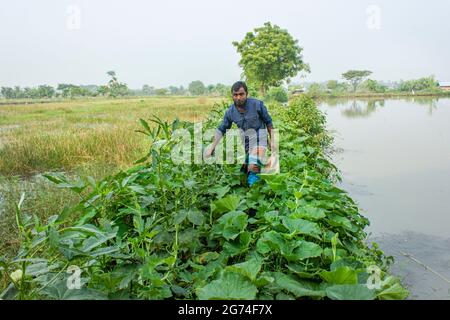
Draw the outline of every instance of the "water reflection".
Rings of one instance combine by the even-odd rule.
[[[343,110],[342,113],[345,117],[350,118],[368,117],[373,113],[375,112],[378,107],[384,107],[385,101],[383,100],[370,100],[363,102],[355,100],[354,101],[350,103],[350,106]]]
[[[342,108],[342,115],[348,118],[368,117],[377,111],[377,109],[385,106],[386,100],[391,101],[398,101],[409,102],[409,103],[426,107],[430,116],[437,108],[440,99],[444,101],[449,98],[444,98],[424,96],[419,96],[417,97],[407,97],[386,99],[370,98],[351,99],[343,98],[330,98],[319,102],[319,105],[327,108],[336,107]]]
[[[403,99],[376,99],[350,100],[336,99],[322,102],[319,107],[326,112],[330,131],[336,132],[335,147],[344,151],[334,155],[334,160],[343,175],[343,186],[358,203],[362,213],[372,222],[367,231],[378,237],[383,234],[391,235],[382,239],[381,248],[392,253],[400,259],[393,269],[411,286],[412,298],[429,298],[449,299],[447,287],[438,289],[427,271],[410,262],[397,251],[401,250],[414,255],[420,260],[444,273],[441,266],[450,266],[450,256],[439,253],[450,250],[450,221],[450,155],[450,98],[411,97]],[[427,241],[427,248],[418,252],[419,244],[423,241]],[[399,242],[407,232],[407,241]],[[444,275],[450,279],[448,272]],[[443,240],[437,240],[433,237],[438,237]]]

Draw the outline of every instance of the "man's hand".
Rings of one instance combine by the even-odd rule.
[[[212,146],[211,146],[207,148],[206,149],[204,152],[204,159],[211,157],[214,153],[214,149],[216,149]]]

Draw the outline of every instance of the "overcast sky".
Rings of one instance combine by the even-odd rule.
[[[217,0],[165,1],[139,0],[28,0],[0,0],[0,86],[34,86],[40,84],[72,83],[77,84],[104,84],[107,80],[106,71],[115,70],[120,80],[127,83],[132,88],[140,88],[144,84],[160,87],[172,85],[186,85],[193,80],[201,80],[206,84],[219,82],[229,84],[240,78],[239,57],[231,42],[241,40],[246,33],[268,21],[288,30],[304,49],[304,60],[311,66],[311,73],[306,77],[306,81],[321,81],[340,78],[341,74],[349,69],[368,69],[374,72],[372,77],[379,80],[396,80],[413,78],[434,74],[438,80],[450,82],[450,1],[446,0],[372,0],[322,0],[308,1],[290,0],[253,1]]]

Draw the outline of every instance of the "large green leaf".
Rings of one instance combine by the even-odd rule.
[[[338,214],[331,214],[327,217],[330,225],[337,227],[341,227],[348,230],[353,231],[357,231],[357,228],[352,224],[350,220],[345,217],[337,215]]]
[[[326,294],[328,298],[335,300],[374,300],[376,296],[373,290],[368,289],[366,285],[358,284],[342,284],[340,285],[336,285],[326,288]]]
[[[408,290],[407,290],[398,283],[397,283],[392,286],[378,293],[378,298],[384,300],[402,300],[406,299],[409,295],[409,294]]]
[[[214,187],[209,189],[210,194],[211,193],[215,193],[220,198],[224,197],[224,196],[228,191],[229,193],[230,187],[228,186],[216,186]],[[233,210],[235,210],[234,208]]]
[[[96,257],[105,255],[109,255],[113,253],[117,252],[121,249],[119,247],[115,246],[108,246],[110,247],[105,247],[97,249],[89,253],[89,256]]]
[[[320,234],[321,232],[319,227],[316,223],[312,222],[302,219],[299,218],[295,219],[288,217],[284,217],[283,220],[283,224],[289,231],[290,232],[294,234],[303,234],[311,236],[320,239]]]
[[[245,231],[241,233],[240,233],[239,237],[233,241],[229,242],[225,242],[223,246],[223,251],[225,255],[230,256],[232,257],[243,253],[247,251],[252,238],[250,232]]]
[[[319,271],[311,271],[305,266],[307,265],[300,264],[296,264],[295,262],[287,264],[287,267],[290,271],[297,275],[301,278],[306,279],[310,279],[317,278],[317,276],[319,273]]]
[[[238,208],[240,201],[240,197],[239,197],[235,195],[230,195],[228,196],[223,198],[214,202],[213,202],[211,206],[214,213],[218,213],[219,214],[234,211]]]
[[[48,285],[40,292],[42,295],[52,299],[61,300],[102,300],[107,299],[106,294],[100,291],[95,290],[83,287],[79,289],[69,289],[67,283],[67,279],[62,279],[52,284]]]
[[[77,181],[68,181],[66,176],[62,173],[53,173],[49,174],[43,174],[43,178],[44,177],[56,184],[60,188],[67,188],[72,190],[80,194],[86,187],[86,185],[84,181],[80,178],[77,179]]]
[[[334,256],[334,252],[333,248],[326,247],[328,248],[324,248],[323,252],[324,258],[325,256],[328,260],[333,261],[335,258],[337,262],[338,260],[348,256],[348,252],[345,249],[337,248]]]
[[[101,245],[109,240],[113,239],[116,235],[116,233],[106,233],[104,234],[90,237],[85,240],[84,239],[83,245],[80,249],[84,252],[88,252]]]
[[[313,282],[304,280],[298,279],[294,277],[283,273],[278,272],[274,274],[275,278],[275,284],[277,285],[282,289],[287,291],[293,294],[296,298],[303,297],[326,297],[326,292],[320,288],[318,284]]]
[[[351,268],[355,270],[360,269],[366,269],[364,263],[355,259],[355,258],[346,257],[337,260],[330,265],[330,270],[333,271],[341,267],[345,267],[346,266]]]
[[[322,254],[323,250],[320,246],[312,242],[301,240],[296,242],[296,249],[295,247],[293,258],[301,260],[309,258],[318,257]]]
[[[226,270],[233,272],[235,272],[243,275],[253,281],[257,278],[256,277],[260,271],[262,266],[262,262],[255,258],[253,258],[249,260],[242,263],[235,264],[226,268]]]
[[[188,211],[183,209],[181,210],[180,210],[174,214],[174,224],[181,224],[186,218],[188,214]]]
[[[291,217],[296,218],[303,218],[313,220],[318,220],[324,218],[325,218],[326,214],[324,209],[314,207],[310,206],[303,206],[305,207],[300,207],[295,213],[291,215]]]
[[[29,264],[26,268],[26,275],[35,277],[49,272],[60,267],[60,263],[51,264],[53,265],[48,265],[48,261],[37,261],[37,262]]]
[[[123,289],[127,288],[137,274],[138,274],[140,265],[136,264],[132,264],[128,265],[123,265],[116,267],[112,273],[115,278],[119,278],[120,279],[120,283],[118,287],[119,289]]]
[[[333,271],[322,271],[320,274],[321,278],[325,281],[329,283],[338,284],[357,284],[358,282],[358,272],[357,272],[351,268],[346,266],[345,266],[337,268]]]
[[[285,191],[287,187],[285,182],[286,176],[286,174],[279,174],[275,175],[271,174],[260,174],[260,176],[269,186],[272,191],[276,193],[282,193]]]
[[[248,223],[248,216],[244,212],[238,211],[233,211],[223,215],[223,216],[218,219],[212,230],[214,234],[223,236],[226,240],[234,240],[239,234],[243,232],[246,227]]]
[[[263,216],[265,217],[263,218],[273,226],[276,226],[280,224],[280,222],[281,218],[278,211],[266,211]]]
[[[95,226],[91,224],[87,224],[83,225],[70,227],[64,229],[64,232],[77,232],[88,235],[95,235],[93,236],[100,235],[100,237],[103,233],[100,229]]]
[[[307,241],[303,240],[294,241],[290,240],[286,240],[283,235],[275,231],[270,231],[264,233],[258,241],[257,244],[257,251],[262,254],[266,254],[270,252],[278,252],[288,260],[291,261],[301,260],[314,257],[319,257],[322,253],[322,248],[318,245],[312,242]]]
[[[204,216],[202,212],[196,209],[192,209],[188,211],[187,216],[188,219],[192,224],[197,225],[202,225],[204,222]]]
[[[197,295],[200,300],[252,300],[256,298],[257,289],[255,285],[250,282],[247,278],[240,274],[236,273],[229,272],[225,272],[218,280],[215,280],[203,287],[196,290]]]
[[[264,233],[257,242],[257,251],[262,254],[267,254],[273,251],[281,253],[283,255],[287,255],[291,254],[294,248],[293,241],[289,246],[281,234],[275,231],[270,231]]]
[[[389,276],[384,280],[382,282],[382,289],[380,290],[379,291],[377,295],[379,299],[386,300],[402,300],[408,297],[409,293],[405,288],[401,286],[398,279],[394,278],[393,276]]]

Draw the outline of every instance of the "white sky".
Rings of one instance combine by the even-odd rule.
[[[392,0],[317,0],[313,1],[285,0],[259,1],[213,0],[169,1],[111,0],[30,0],[0,1],[0,86],[34,86],[40,84],[74,83],[79,84],[101,84],[107,81],[106,71],[115,70],[119,78],[133,88],[140,88],[145,83],[159,88],[171,85],[186,85],[193,80],[202,80],[205,84],[221,82],[229,84],[240,78],[239,57],[231,42],[241,40],[246,33],[268,21],[288,30],[299,42],[304,49],[304,61],[310,64],[312,73],[307,76],[306,81],[321,81],[340,78],[341,74],[349,69],[368,69],[374,71],[373,78],[380,80],[398,80],[433,75],[440,81],[450,81],[450,0]],[[370,6],[376,6],[374,11],[367,11]],[[378,9],[380,14],[378,20],[376,13]],[[77,23],[79,9],[79,29]]]

